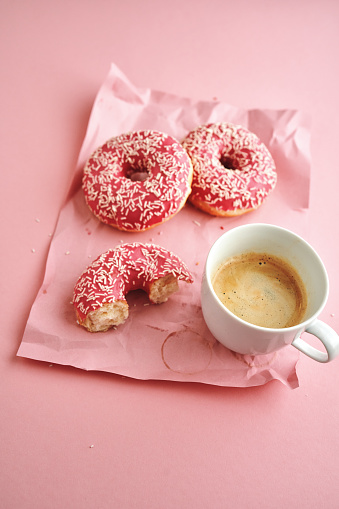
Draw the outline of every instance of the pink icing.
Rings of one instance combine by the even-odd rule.
[[[192,168],[188,155],[179,142],[164,133],[149,130],[122,134],[109,140],[92,154],[85,166],[83,180],[83,189],[88,206],[92,211],[102,222],[126,231],[143,231],[170,218],[182,208],[190,192],[190,184]]]
[[[155,280],[170,274],[180,280],[192,283],[193,278],[185,264],[173,253],[159,246],[151,244],[133,243],[129,244],[123,244],[100,255],[83,273],[78,280],[74,288],[73,303],[80,317],[84,319],[89,312],[99,308],[105,303],[121,300],[125,300],[125,296],[130,290],[141,289],[148,291],[150,284]]]
[[[211,207],[220,211],[237,211],[241,213],[259,207],[276,185],[277,177],[274,160],[266,147],[255,134],[242,127],[228,123],[216,123],[198,127],[189,133],[182,143],[192,161],[194,171],[193,176],[191,199],[200,201]]]

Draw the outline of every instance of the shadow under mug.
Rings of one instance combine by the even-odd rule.
[[[329,326],[318,318],[327,301],[329,289],[328,277],[323,262],[313,248],[299,236],[292,232],[281,227],[267,224],[249,224],[234,228],[224,234],[213,244],[207,257],[201,287],[201,302],[203,315],[209,329],[215,338],[226,347],[241,354],[259,355],[274,352],[288,345],[292,345],[305,354],[318,362],[327,362],[333,360],[339,353],[339,338],[336,332]],[[292,266],[296,269],[302,279],[307,291],[307,308],[305,316],[301,323],[291,327],[281,328],[268,328],[254,325],[243,320],[227,309],[218,298],[212,286],[213,277],[220,266],[228,259],[247,252],[265,253],[287,259]],[[317,337],[325,347],[326,352],[317,349],[300,337],[304,331]]]

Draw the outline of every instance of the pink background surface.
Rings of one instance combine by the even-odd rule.
[[[35,361],[16,356],[33,301],[41,285],[51,239],[79,155],[94,98],[113,61],[136,85],[199,99],[217,99],[244,108],[301,109],[312,116],[312,171],[308,241],[316,248],[325,263],[330,279],[330,298],[321,317],[339,331],[339,294],[337,225],[339,180],[336,151],[339,134],[338,110],[339,44],[338,23],[339,5],[335,0],[270,2],[262,0],[179,2],[96,1],[51,3],[34,0],[30,2],[2,2],[0,12],[2,181],[0,188],[1,220],[1,319],[0,374],[1,431],[0,484],[3,508],[170,508],[174,507],[331,508],[339,507],[339,390],[339,360],[323,365],[302,356],[298,365],[300,388],[291,391],[278,382],[250,389],[221,388],[202,384],[138,380]]]

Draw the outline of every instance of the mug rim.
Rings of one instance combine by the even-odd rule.
[[[302,237],[289,229],[279,226],[267,223],[249,223],[251,224],[240,225],[230,229],[222,234],[212,245],[207,256],[205,266],[205,277],[210,291],[215,301],[220,308],[238,322],[245,326],[259,331],[266,332],[281,333],[286,331],[291,332],[306,329],[310,324],[316,320],[323,310],[327,302],[329,291],[329,278],[324,263],[314,248]],[[221,239],[236,230],[244,229],[258,227],[270,228],[282,231],[292,236],[300,241],[310,250],[317,259],[324,275],[325,285],[325,292],[321,304],[315,312],[307,319],[293,326],[280,328],[276,328],[260,326],[244,320],[236,315],[225,306],[222,303],[218,297],[213,287],[211,279],[211,268],[208,267],[211,254],[216,248]]]

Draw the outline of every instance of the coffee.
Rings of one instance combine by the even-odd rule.
[[[302,279],[289,262],[279,257],[264,253],[251,252],[242,254],[227,260],[219,267],[212,281],[214,291],[223,305],[240,318],[252,324],[268,328],[281,328],[290,327],[301,323],[305,315],[307,304],[307,293]]]

